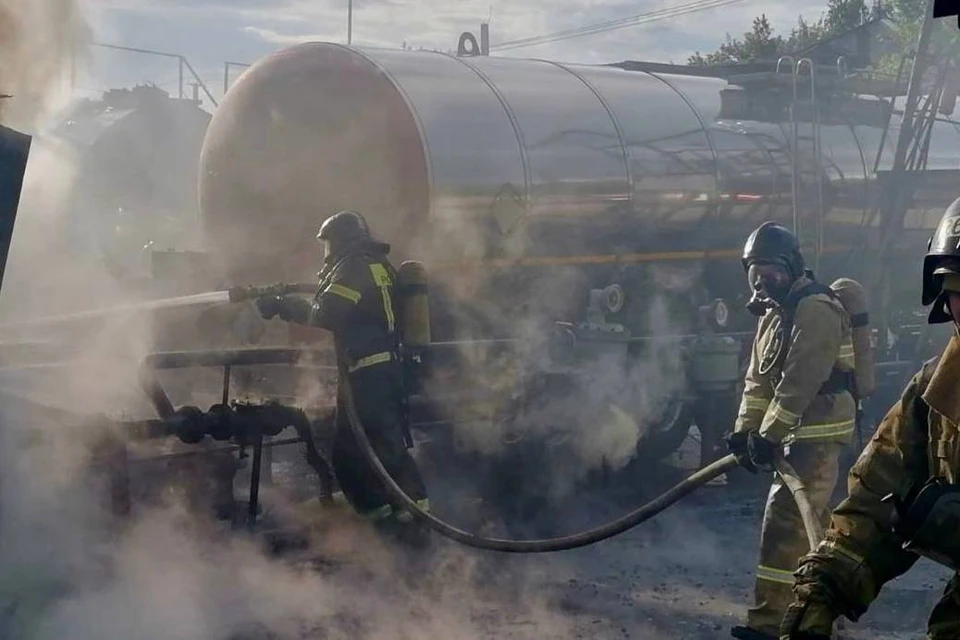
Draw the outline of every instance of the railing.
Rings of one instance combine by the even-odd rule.
[[[230,85],[230,70],[232,67],[243,68],[249,68],[251,65],[247,63],[226,61],[228,62],[224,62],[223,89],[223,94],[226,94]]]
[[[182,100],[185,96],[184,89],[185,72],[189,72],[195,81],[197,86],[203,91],[208,100],[212,103],[214,107],[218,107],[218,101],[215,99],[205,83],[198,74],[194,68],[183,55],[160,51],[102,43],[94,42],[93,46],[109,49],[175,59],[178,63],[179,76],[178,81],[178,95]]]

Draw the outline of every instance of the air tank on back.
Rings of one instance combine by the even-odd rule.
[[[394,246],[394,258],[424,261],[433,282],[442,281],[462,299],[497,300],[495,317],[509,310],[540,308],[547,315],[562,318],[580,311],[590,288],[622,284],[626,302],[612,318],[639,333],[648,329],[637,318],[652,290],[669,291],[672,300],[689,305],[745,288],[737,259],[745,234],[765,219],[792,223],[791,164],[787,125],[722,118],[724,80],[544,61],[351,47],[311,42],[275,53],[252,66],[231,88],[209,127],[201,158],[200,201],[208,246],[231,283],[307,280],[317,271],[316,229],[324,217],[344,207],[364,212],[376,234]],[[801,174],[801,191],[809,193],[822,180],[826,213],[823,256],[837,255],[860,240],[872,194],[869,185],[882,129],[845,123],[822,126],[823,160]],[[935,135],[931,164],[960,141],[948,128],[949,139]]]

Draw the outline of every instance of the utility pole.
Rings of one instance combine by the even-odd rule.
[[[353,7],[353,0],[348,0],[348,4],[347,35],[347,43],[349,46],[352,42],[352,29]]]

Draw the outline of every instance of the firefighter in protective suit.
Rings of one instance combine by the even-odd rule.
[[[876,598],[884,584],[906,572],[922,554],[957,571],[960,567],[960,493],[956,484],[960,475],[960,341],[957,337],[960,315],[960,198],[947,209],[931,242],[923,264],[922,304],[933,304],[928,323],[954,322],[954,333],[941,356],[925,364],[907,385],[898,403],[890,409],[848,476],[848,496],[834,511],[828,528],[818,548],[804,557],[795,575],[795,602],[787,609],[779,636],[789,640],[828,640],[833,621],[841,615],[856,621]],[[933,640],[960,639],[960,577],[956,573],[929,617],[927,638]]]
[[[282,320],[327,329],[333,333],[338,357],[344,362],[360,419],[373,446],[385,468],[405,492],[425,511],[429,508],[425,486],[413,457],[408,452],[404,436],[404,393],[394,301],[395,270],[387,259],[389,245],[374,240],[363,217],[354,211],[340,211],[329,218],[321,225],[317,238],[326,246],[318,291],[312,302],[296,296],[262,296],[255,301],[260,313],[267,320],[278,314]],[[411,514],[392,503],[388,493],[363,455],[350,427],[341,389],[338,395],[335,436],[332,455],[334,473],[346,499],[357,512],[386,527],[411,521]]]
[[[828,502],[838,480],[839,458],[844,447],[850,443],[855,430],[856,406],[851,390],[855,362],[849,316],[830,288],[815,282],[812,273],[805,269],[797,238],[784,227],[768,222],[753,231],[745,245],[742,260],[754,296],[748,306],[755,315],[761,316],[745,378],[744,391],[733,433],[726,436],[728,446],[747,470],[772,472],[775,453],[786,443],[785,455],[804,482],[810,501],[825,523],[829,513]],[[766,505],[761,532],[759,561],[756,569],[755,602],[748,612],[746,626],[733,627],[731,636],[747,640],[777,638],[781,620],[792,600],[793,573],[801,557],[810,550],[802,520],[792,495],[778,477],[774,477]]]

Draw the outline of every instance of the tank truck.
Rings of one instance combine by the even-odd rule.
[[[159,324],[153,354],[143,360],[140,383],[155,413],[132,431],[149,438],[176,435],[184,443],[231,441],[243,451],[253,446],[250,510],[254,514],[264,446],[320,437],[330,423],[331,348],[322,332],[260,320],[246,301],[271,283],[308,295],[321,257],[314,238],[321,219],[340,208],[361,211],[378,237],[392,244],[392,260],[421,262],[428,278],[430,341],[423,346],[419,391],[410,399],[413,431],[436,448],[484,453],[493,439],[501,482],[539,491],[516,460],[536,460],[559,470],[581,463],[582,443],[606,428],[630,434],[628,459],[658,459],[676,450],[695,422],[704,435],[703,463],[717,455],[711,444],[731,422],[754,321],[744,308],[749,295],[739,258],[744,237],[764,220],[777,220],[799,231],[810,265],[823,283],[845,275],[872,284],[879,268],[888,269],[887,295],[870,294],[879,384],[865,421],[883,411],[929,345],[915,299],[897,293],[914,289],[911,275],[942,208],[953,199],[960,134],[947,117],[932,121],[923,182],[915,187],[902,230],[882,261],[874,256],[881,224],[875,209],[891,165],[899,120],[892,103],[904,90],[898,83],[868,83],[845,72],[787,61],[761,73],[718,78],[677,67],[631,63],[603,66],[310,43],[288,48],[256,62],[233,84],[207,126],[196,164],[202,249],[191,253],[154,251],[153,289],[172,296],[218,291],[215,305]],[[176,128],[194,142],[207,123],[200,116],[183,116]],[[191,145],[173,145],[168,166],[187,167]],[[292,424],[298,437],[270,441]],[[321,453],[307,451],[315,469],[324,469]],[[320,473],[321,492],[329,492],[332,478]],[[479,424],[466,432],[450,424]],[[237,393],[258,400],[234,402]]]

